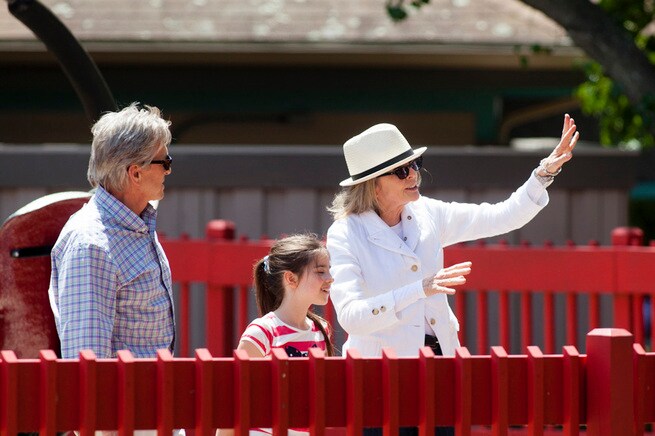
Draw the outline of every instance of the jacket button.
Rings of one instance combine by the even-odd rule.
[[[376,308],[375,307],[372,311],[373,316],[374,315],[378,315],[379,314],[379,310]]]
[[[418,270],[418,266],[415,264],[411,266],[411,270],[414,272],[416,272]]]
[[[407,217],[408,220],[411,220],[412,218],[411,214],[410,216],[409,214]]]
[[[385,312],[386,311],[386,307],[385,306],[381,306],[380,309],[381,312]]]
[[[430,324],[433,325],[435,325],[436,321],[434,318],[431,318],[430,320]]]

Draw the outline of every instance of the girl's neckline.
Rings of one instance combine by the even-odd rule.
[[[304,319],[304,324],[303,328],[299,327],[296,326],[287,322],[274,311],[270,313],[272,313],[277,317],[279,321],[287,327],[300,331],[310,331],[311,329],[311,321],[306,315]]]

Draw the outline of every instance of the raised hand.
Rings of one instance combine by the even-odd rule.
[[[550,155],[542,160],[537,171],[540,176],[553,176],[557,174],[561,171],[561,167],[573,157],[572,152],[579,138],[579,134],[574,119],[569,116],[569,114],[565,114],[563,127],[560,141]]]

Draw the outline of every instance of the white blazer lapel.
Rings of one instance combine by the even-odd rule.
[[[417,256],[408,246],[406,242],[402,241],[386,223],[373,211],[369,211],[360,215],[363,223],[368,233],[368,240],[372,243],[384,249],[402,254],[408,256],[417,258]],[[406,231],[404,227],[402,231]],[[413,233],[417,233],[414,229]]]

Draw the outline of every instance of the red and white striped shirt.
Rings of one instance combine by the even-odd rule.
[[[321,331],[312,320],[306,317],[305,321],[307,328],[303,330],[287,325],[276,316],[274,312],[270,312],[262,317],[256,319],[250,323],[240,338],[255,345],[260,352],[265,356],[271,355],[271,348],[284,348],[289,357],[307,357],[309,348],[317,347],[326,351],[326,346],[325,339]],[[324,327],[329,334],[327,325]]]

